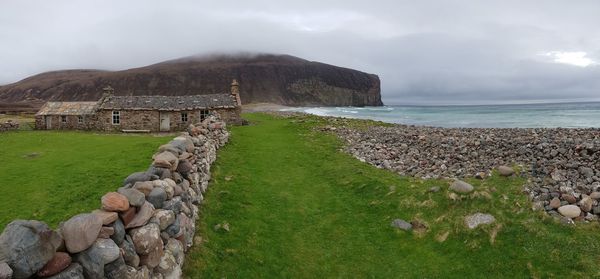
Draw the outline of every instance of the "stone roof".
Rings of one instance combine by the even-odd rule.
[[[166,96],[118,96],[112,95],[107,97],[99,106],[100,109],[115,110],[149,110],[176,111],[202,109],[215,108],[235,108],[237,103],[234,96],[230,94],[209,94],[205,95]]]
[[[41,109],[35,115],[87,115],[95,113],[95,107],[97,104],[97,102],[48,102],[41,107]]]

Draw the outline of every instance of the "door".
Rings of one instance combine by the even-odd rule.
[[[161,112],[160,115],[160,131],[169,131],[170,129],[170,114]]]
[[[46,128],[47,130],[51,129],[51,116],[45,116],[45,120]]]

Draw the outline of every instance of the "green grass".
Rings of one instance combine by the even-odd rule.
[[[600,277],[600,237],[598,224],[579,224],[575,227],[564,226],[538,212],[532,212],[527,198],[522,192],[523,179],[494,176],[484,181],[470,181],[476,188],[476,193],[453,200],[447,191],[448,181],[425,181],[399,176],[363,163],[339,151],[342,147],[339,140],[329,134],[315,131],[314,126],[326,124],[324,120],[314,117],[284,119],[262,114],[247,114],[252,126],[232,127],[231,142],[220,151],[213,169],[213,181],[206,195],[197,232],[204,240],[187,255],[184,273],[190,278],[565,278]],[[463,225],[464,216],[476,212],[491,213],[498,219],[495,224],[469,230]],[[429,225],[426,231],[403,232],[389,226],[394,218],[409,220],[417,219]],[[227,222],[231,231],[215,230],[214,226]],[[427,189],[436,185],[443,187],[439,193],[428,193]]]
[[[0,232],[12,219],[31,219],[42,220],[54,227],[60,222],[76,214],[90,211],[100,207],[100,198],[105,192],[114,191],[120,186],[124,178],[132,172],[145,170],[151,162],[151,156],[158,146],[167,142],[168,138],[150,136],[97,134],[78,132],[62,132],[23,131],[0,133]]]

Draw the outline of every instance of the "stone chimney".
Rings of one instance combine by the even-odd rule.
[[[107,101],[107,99],[113,96],[114,96],[114,89],[109,85],[102,89],[103,91],[102,97],[101,98],[98,103],[101,104],[102,104]]]
[[[241,106],[242,105],[239,92],[239,84],[236,79],[233,79],[232,83],[231,84],[231,93],[235,99],[237,103],[237,106]]]
[[[107,97],[113,96],[114,94],[114,89],[109,85],[107,86],[102,89],[103,91],[103,99]]]

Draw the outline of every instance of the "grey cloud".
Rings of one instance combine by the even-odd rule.
[[[382,95],[386,104],[524,102],[534,100],[587,100],[600,98],[600,66],[581,67],[555,63],[540,53],[551,51],[585,51],[590,58],[600,62],[600,20],[596,14],[600,7],[599,1],[479,1],[459,0],[437,1],[274,1],[157,1],[79,1],[71,0],[41,1],[0,1],[0,84],[13,82],[39,72],[69,68],[94,68],[114,70],[141,66],[184,56],[207,53],[260,52],[283,53],[378,74],[382,80]]]

